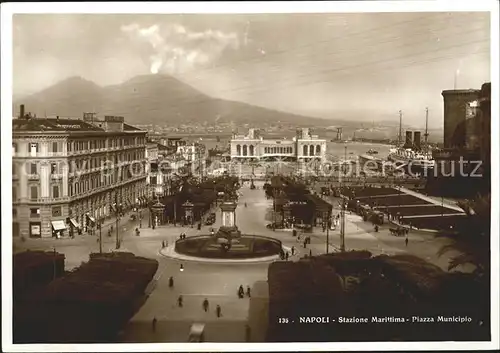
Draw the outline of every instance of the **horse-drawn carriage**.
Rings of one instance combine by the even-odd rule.
[[[400,226],[396,228],[390,228],[391,235],[396,236],[404,236],[408,234],[409,230],[407,227],[402,227]]]

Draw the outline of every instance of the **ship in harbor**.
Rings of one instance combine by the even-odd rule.
[[[428,111],[426,108],[426,128],[424,136],[425,138],[423,146],[422,144],[420,131],[406,131],[405,140],[404,144],[401,144],[401,118],[400,121],[399,145],[391,149],[387,159],[395,164],[396,168],[401,167],[407,171],[416,174],[424,173],[425,171],[434,167],[435,163],[434,159],[432,157],[432,152],[427,142],[428,136]]]

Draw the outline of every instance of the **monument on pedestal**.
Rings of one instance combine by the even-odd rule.
[[[232,244],[234,243],[237,238],[241,237],[241,232],[237,229],[236,223],[235,210],[237,206],[236,202],[231,200],[227,200],[220,204],[221,214],[221,222],[222,224],[215,236],[218,242],[223,246],[226,251],[230,249]]]

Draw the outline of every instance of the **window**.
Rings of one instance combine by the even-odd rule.
[[[12,174],[13,176],[17,175],[17,166],[15,162],[12,162]]]
[[[40,215],[40,209],[38,208],[30,208],[30,217],[39,217]]]
[[[69,184],[69,196],[73,196],[73,184]]]
[[[57,174],[58,174],[58,167],[57,163],[51,163],[51,173],[52,175]]]
[[[38,143],[30,143],[28,144],[29,152],[33,154],[34,153],[38,153],[39,151],[38,147]]]
[[[13,186],[12,189],[12,199],[13,201],[17,201],[17,188]]]
[[[36,186],[31,186],[30,189],[30,198],[33,200],[37,200],[38,198],[38,187]]]
[[[12,209],[12,215],[14,219],[17,215],[17,209],[15,208]]]
[[[59,195],[59,187],[58,185],[54,185],[52,188],[52,196],[53,198],[57,198],[61,197]]]
[[[12,145],[12,149],[13,153],[17,153],[18,151],[18,147],[17,143],[13,142]]]
[[[30,166],[30,174],[37,174],[37,164],[35,163],[31,163]]]
[[[150,177],[150,184],[153,185],[157,185],[157,178],[156,176],[152,177],[154,176]]]
[[[61,206],[56,206],[52,207],[52,216],[54,217],[58,217],[62,216],[62,210]]]
[[[52,149],[54,153],[57,153],[58,151],[58,142],[53,142],[52,145]]]
[[[67,142],[67,151],[70,152],[72,151],[72,143],[71,142]]]

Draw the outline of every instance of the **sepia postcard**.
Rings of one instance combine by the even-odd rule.
[[[498,1],[308,1],[302,2],[2,3],[2,345],[4,351],[242,351],[445,350],[498,349],[498,154]]]

